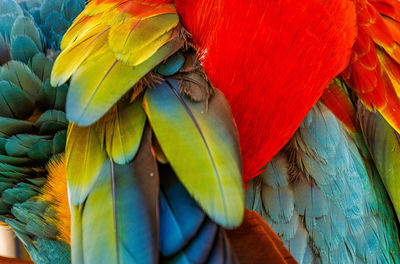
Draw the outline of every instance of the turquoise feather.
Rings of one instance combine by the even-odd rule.
[[[394,213],[386,193],[373,165],[364,158],[345,129],[331,113],[323,105],[317,105],[310,112],[291,141],[266,167],[265,172],[251,182],[246,205],[252,209],[257,210],[278,234],[299,263],[398,263],[400,246]]]

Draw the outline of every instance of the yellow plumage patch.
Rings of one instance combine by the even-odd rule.
[[[55,222],[58,228],[59,232],[59,239],[64,241],[69,244],[70,242],[70,233],[71,227],[70,218],[70,212],[68,200],[67,182],[66,173],[65,158],[63,154],[61,157],[51,160],[48,164],[48,179],[45,185],[42,190],[42,194],[37,198],[39,199],[51,202],[51,207],[55,210],[56,214],[56,219],[46,219],[49,221]]]
[[[149,72],[160,63],[183,46],[184,42],[179,23],[179,17],[173,3],[162,3],[152,0],[144,1],[135,1],[97,0],[89,2],[85,9],[75,20],[73,24],[64,36],[61,45],[63,50],[55,62],[51,77],[51,85],[59,86],[71,78],[70,88],[66,99],[66,112],[68,120],[81,126],[89,126],[99,119],[130,89]]]

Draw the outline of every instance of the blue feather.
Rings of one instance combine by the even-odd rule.
[[[172,256],[184,247],[189,241],[199,230],[204,220],[205,216],[204,212],[189,194],[173,173],[170,167],[161,165],[160,169],[162,177],[160,179],[159,213],[160,221],[160,252],[165,256]]]

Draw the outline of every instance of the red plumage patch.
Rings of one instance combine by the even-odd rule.
[[[294,133],[307,113],[320,97],[323,90],[332,78],[343,70],[349,59],[356,32],[354,6],[350,0],[311,0],[303,1],[281,0],[250,1],[236,0],[174,0],[186,28],[192,33],[195,44],[206,53],[203,62],[207,73],[214,85],[224,93],[231,104],[233,113],[239,130],[243,159],[245,181],[257,175],[264,165],[281,149]]]
[[[323,90],[332,78],[343,70],[349,59],[356,32],[354,6],[350,0],[306,0],[302,1],[282,0],[260,0],[254,1],[232,0],[174,0],[186,28],[192,33],[195,44],[206,54],[203,61],[205,69],[213,84],[225,94],[231,104],[233,114],[238,126],[243,157],[244,177],[245,182],[258,174],[262,168],[288,141],[308,112],[322,94]]]

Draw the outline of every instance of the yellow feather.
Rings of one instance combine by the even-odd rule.
[[[86,39],[94,34],[99,33],[98,28],[103,28],[107,24],[102,21],[102,14],[94,16],[89,17],[84,15],[80,20],[75,20],[74,24],[72,25],[64,35],[61,44],[61,49],[64,50],[69,46],[80,40]]]
[[[105,26],[101,26],[96,28],[95,28],[91,34],[87,34],[87,38],[76,42],[72,45],[65,49],[59,56],[54,64],[51,77],[51,83],[54,87],[62,84],[66,82],[82,63],[87,58],[95,52],[102,49],[102,47],[106,44],[108,33],[108,28]]]
[[[47,201],[51,202],[51,206],[52,206],[56,213],[56,219],[47,219],[47,221],[55,222],[59,232],[58,238],[66,242],[66,243],[70,243],[70,212],[68,200],[67,181],[66,172],[65,161],[64,154],[59,158],[51,160],[48,164],[48,170],[49,172],[47,181],[45,185],[42,190],[42,194],[38,198],[38,199]]]
[[[177,14],[164,14],[161,15],[142,20],[136,20],[132,19],[131,21],[116,25],[111,26],[108,42],[111,50],[115,53],[117,58],[129,65],[136,66],[142,63],[149,58],[162,46],[170,40],[172,34],[171,30],[177,26],[179,22],[179,18]]]

